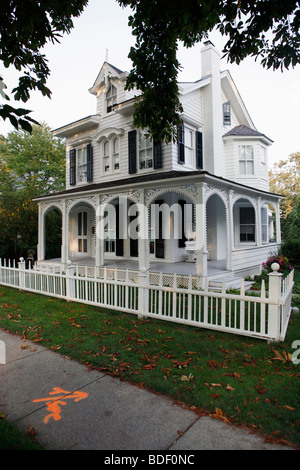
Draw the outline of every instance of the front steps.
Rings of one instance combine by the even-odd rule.
[[[224,276],[211,279],[209,279],[208,284],[209,291],[210,290],[217,291],[221,292],[223,288],[223,284],[225,286],[225,290],[232,289],[240,289],[243,278],[239,277],[233,277],[229,275],[230,276]],[[245,290],[250,289],[250,288],[253,283],[252,281],[244,281],[244,284]]]

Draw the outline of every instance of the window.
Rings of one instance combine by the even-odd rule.
[[[193,158],[194,154],[194,134],[191,130],[186,128],[185,131],[185,161],[186,165],[190,166],[194,166]]]
[[[81,253],[87,253],[88,249],[87,236],[87,211],[83,211],[78,213],[78,252]]]
[[[143,170],[144,169],[148,169],[153,167],[153,149],[152,140],[148,137],[146,137],[146,133],[141,131],[139,133],[139,168]]]
[[[255,242],[255,212],[253,207],[240,207],[240,242]]]
[[[231,106],[230,101],[223,103],[223,125],[231,125]]]
[[[261,162],[262,174],[262,178],[267,178],[268,176],[267,158],[267,153],[266,148],[262,147],[261,148]]]
[[[120,169],[120,162],[119,143],[119,139],[115,137],[112,141],[106,140],[103,144],[103,165],[104,173],[108,173],[112,172],[117,171]]]
[[[254,175],[254,156],[253,147],[250,145],[240,145],[239,148],[239,174],[243,176],[246,175]]]
[[[115,251],[116,230],[115,229],[116,223],[116,219],[114,211],[114,210],[113,206],[109,211],[105,211],[104,214],[104,223],[105,221],[104,230],[104,240],[105,238],[104,247],[104,251],[108,253],[114,253]]]
[[[104,171],[106,173],[110,171],[110,162],[109,141],[105,141],[103,145],[103,149]]]
[[[268,241],[268,210],[267,206],[265,206],[261,208],[261,231],[262,243],[267,243]]]
[[[87,149],[86,147],[77,150],[77,158],[78,178],[78,182],[86,182],[87,180]]]
[[[119,154],[119,139],[117,138],[116,137],[113,141],[113,168],[114,170],[118,170],[120,169]]]
[[[93,181],[93,149],[92,144],[89,144],[85,147],[70,150],[70,158],[69,162],[70,168],[70,185],[76,185],[76,183],[89,182]]]
[[[112,84],[111,84],[108,90],[106,95],[107,109],[107,113],[109,113],[112,111],[113,105],[115,105],[117,102],[117,88]]]

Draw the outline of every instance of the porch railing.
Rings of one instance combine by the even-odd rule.
[[[242,279],[240,293],[232,293],[226,291],[224,282],[221,292],[210,291],[207,283],[200,289],[197,276],[183,276],[172,274],[143,272],[113,268],[94,268],[74,266],[47,266],[26,269],[25,261],[21,261],[17,266],[13,263],[0,260],[0,284],[18,289],[56,297],[138,315],[142,317],[152,318],[231,333],[275,341],[284,341],[290,317],[293,282],[293,270],[286,279],[282,280],[282,275],[276,271],[277,267],[273,264],[273,271],[269,276],[269,289],[267,293],[263,281],[261,291],[255,295],[251,295],[245,291],[244,281]]]

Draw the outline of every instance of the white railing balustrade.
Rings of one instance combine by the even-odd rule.
[[[19,265],[0,259],[0,284],[18,289],[60,298],[138,315],[140,317],[154,318],[209,329],[274,341],[284,341],[290,317],[293,283],[293,271],[283,280],[275,262],[272,266],[273,271],[269,276],[269,288],[267,292],[263,281],[260,293],[250,295],[246,291],[243,279],[239,293],[226,292],[224,281],[221,293],[209,290],[208,281],[200,287],[198,276],[191,276],[162,273],[142,272],[126,269],[81,266],[69,264],[65,266],[45,265],[26,268],[26,262],[21,258]]]

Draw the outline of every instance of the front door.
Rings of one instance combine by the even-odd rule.
[[[88,215],[87,211],[81,211],[79,212],[78,213],[78,252],[82,254],[88,254]]]

